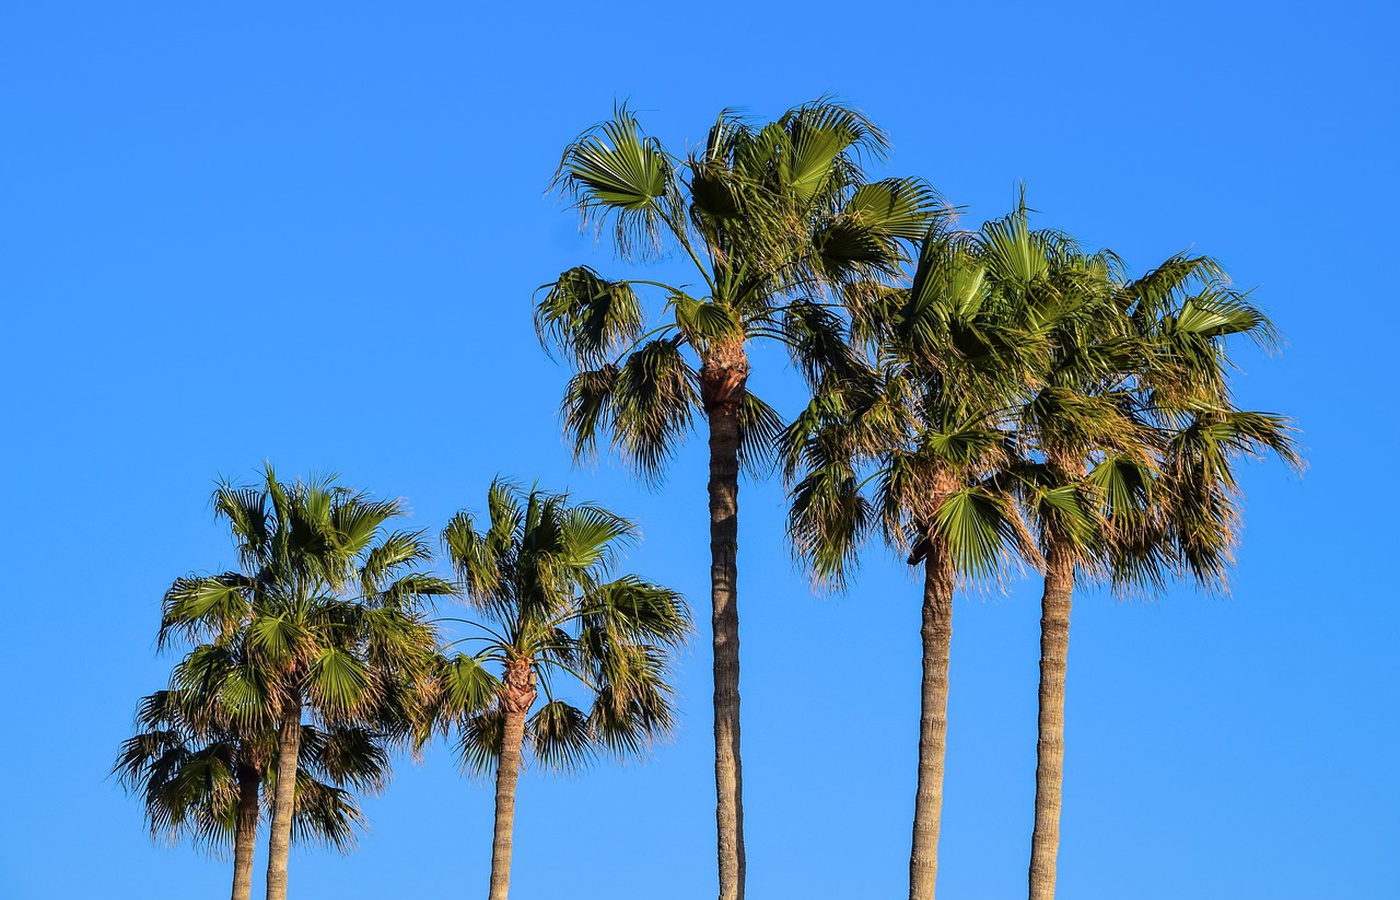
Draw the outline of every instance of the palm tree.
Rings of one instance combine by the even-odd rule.
[[[1077,583],[1107,581],[1122,591],[1160,588],[1172,572],[1193,574],[1206,588],[1226,585],[1228,550],[1237,536],[1232,459],[1271,450],[1295,467],[1299,461],[1283,417],[1237,410],[1229,400],[1225,338],[1238,333],[1269,344],[1273,327],[1246,296],[1230,289],[1218,264],[1206,257],[1176,256],[1135,282],[1122,279],[1117,259],[1104,251],[1091,257],[1062,236],[1040,231],[1051,252],[1047,280],[1074,312],[1060,319],[1053,335],[1051,360],[1043,387],[1028,399],[1020,415],[1022,457],[1013,465],[1028,511],[1036,523],[1046,565],[1042,609],[1035,818],[1029,876],[1031,900],[1054,898],[1063,776],[1065,679],[1072,595]]]
[[[495,771],[496,800],[489,897],[505,900],[509,888],[516,786],[526,749],[540,766],[561,771],[576,768],[599,751],[621,756],[637,755],[671,730],[673,713],[668,654],[690,634],[690,616],[680,595],[631,574],[609,579],[620,550],[637,538],[636,525],[598,506],[570,503],[567,495],[522,490],[497,478],[487,492],[488,521],[480,524],[468,511],[457,514],[443,532],[443,540],[470,605],[481,618],[463,640],[477,649],[440,656],[436,713],[438,730],[456,730],[463,768],[483,776]],[[589,696],[584,708],[571,704],[559,691],[571,681]]]
[[[251,894],[253,854],[266,786],[275,785],[276,771],[271,764],[276,732],[266,728],[258,733],[239,732],[238,722],[248,722],[245,716],[210,714],[223,704],[195,696],[192,687],[161,690],[141,699],[137,713],[138,733],[123,742],[113,773],[128,791],[141,795],[153,838],[164,835],[171,843],[183,836],[215,852],[233,848],[233,900],[248,900]],[[358,728],[339,728],[326,732],[304,724],[293,820],[293,840],[331,845],[343,851],[353,847],[355,832],[363,820],[351,789],[381,790],[389,772],[389,759],[374,734]]]
[[[738,471],[743,464],[756,462],[782,425],[776,413],[749,391],[749,341],[760,337],[782,341],[809,379],[843,363],[839,318],[825,300],[831,286],[886,274],[904,257],[902,242],[918,239],[941,205],[933,189],[917,178],[866,182],[861,163],[885,149],[885,136],[857,110],[824,99],[795,108],[761,128],[728,111],[721,113],[703,145],[682,160],[642,133],[638,120],[624,107],[566,147],[556,181],[589,224],[612,225],[616,249],[626,261],[643,261],[674,249],[692,264],[699,288],[635,279],[609,280],[587,266],[571,267],[549,286],[535,313],[541,341],[569,357],[576,371],[562,404],[565,425],[578,457],[593,455],[600,434],[646,479],[655,483],[700,413],[708,428],[714,719],[720,900],[742,900],[745,870],[740,742],[737,571]],[[644,308],[638,288],[657,292],[665,301],[654,314]]]
[[[159,644],[180,636],[222,647],[241,645],[275,707],[277,726],[276,772],[293,775],[276,780],[270,828],[267,891],[268,900],[286,900],[287,870],[304,715],[329,726],[361,724],[373,728],[390,724],[400,739],[409,733],[405,725],[395,723],[414,688],[427,682],[436,645],[435,630],[422,614],[425,599],[452,592],[451,583],[418,570],[432,555],[420,532],[386,531],[386,525],[405,513],[399,500],[377,501],[336,484],[332,477],[283,485],[269,466],[260,486],[220,485],[213,496],[216,515],[229,523],[241,562],[240,570],[178,579],[166,593]]]
[[[852,294],[853,335],[868,348],[873,364],[861,377],[830,378],[783,437],[788,479],[796,481],[788,525],[794,544],[819,581],[843,586],[865,536],[877,530],[890,547],[923,568],[921,707],[917,782],[910,861],[910,900],[932,900],[935,894],[945,750],[952,601],[958,582],[974,584],[996,577],[1012,554],[1038,559],[1001,471],[1010,459],[1008,445],[1014,438],[1009,413],[1039,375],[1047,349],[1047,325],[1059,315],[1056,300],[1039,289],[1042,251],[1012,215],[971,234],[932,229],[925,239],[908,287]]]

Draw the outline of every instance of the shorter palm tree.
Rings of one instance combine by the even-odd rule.
[[[782,438],[788,478],[794,483],[788,530],[818,580],[842,585],[864,539],[875,530],[913,566],[923,567],[921,708],[916,792],[911,845],[909,898],[931,900],[935,895],[947,724],[952,603],[957,585],[985,583],[1017,554],[1038,562],[1038,555],[1000,473],[1014,437],[1008,413],[1037,378],[1047,351],[1046,324],[1057,316],[1056,304],[1042,293],[1035,262],[1045,254],[1012,215],[971,234],[934,228],[928,234],[906,288],[875,287],[852,295],[852,331],[873,362],[828,380]]]
[[[414,693],[428,682],[438,638],[423,609],[427,599],[453,590],[449,582],[420,570],[432,557],[421,533],[388,530],[393,521],[406,513],[400,500],[376,500],[336,484],[333,478],[282,483],[269,466],[261,486],[221,485],[214,494],[215,513],[230,525],[240,559],[240,570],[177,579],[165,595],[160,645],[182,636],[247,658],[243,666],[213,666],[208,696],[242,690],[235,686],[255,676],[275,713],[277,740],[274,757],[277,771],[296,775],[305,718],[328,728],[358,726],[401,739],[410,733],[404,722],[415,704]],[[269,833],[268,900],[287,900],[287,856],[294,824],[296,778],[276,781]]]
[[[443,539],[467,599],[481,620],[458,620],[473,630],[458,643],[477,645],[473,651],[440,656],[433,721],[440,732],[455,731],[463,769],[484,776],[495,770],[496,802],[489,897],[494,900],[508,897],[516,786],[526,751],[543,769],[572,770],[599,753],[634,757],[671,731],[673,719],[670,655],[690,634],[691,622],[684,600],[675,592],[630,574],[608,579],[620,549],[638,537],[635,524],[595,505],[570,503],[567,495],[524,490],[497,479],[488,490],[488,521],[482,529],[469,512],[458,513],[443,532]],[[581,687],[588,700],[576,707],[560,691],[570,684]]]
[[[1020,413],[1019,457],[1011,469],[1039,538],[1046,564],[1042,608],[1035,816],[1028,881],[1030,900],[1051,900],[1055,893],[1063,773],[1065,689],[1072,599],[1076,587],[1108,582],[1120,593],[1161,590],[1171,576],[1190,576],[1208,590],[1226,586],[1229,552],[1238,537],[1234,460],[1241,455],[1275,454],[1294,467],[1299,464],[1288,421],[1281,416],[1237,410],[1230,399],[1228,337],[1247,336],[1267,347],[1273,342],[1273,326],[1247,296],[1231,289],[1220,267],[1208,257],[1175,255],[1140,279],[1124,280],[1117,258],[1105,251],[1089,256],[1063,236],[1036,231],[1052,247],[1046,281],[1072,311],[1053,330],[1052,353],[1044,384],[1027,400]]]
[[[138,733],[124,741],[112,772],[126,790],[141,795],[153,839],[163,836],[172,843],[183,837],[216,854],[233,849],[233,900],[248,900],[251,893],[253,853],[259,824],[269,813],[276,782],[274,719],[264,716],[261,726],[250,727],[248,714],[233,715],[226,705],[201,696],[189,685],[155,692],[139,701],[137,715]],[[382,791],[391,766],[380,735],[358,727],[321,729],[303,725],[291,838],[298,843],[330,845],[343,852],[352,848],[363,821],[354,791]],[[176,680],[207,663],[212,647],[200,647],[176,669]]]

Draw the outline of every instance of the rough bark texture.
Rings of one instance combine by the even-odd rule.
[[[515,659],[507,663],[501,700],[504,721],[501,754],[498,764],[496,782],[494,830],[490,879],[489,900],[505,900],[508,896],[513,845],[513,826],[516,789],[521,768],[524,731],[527,714],[536,697],[535,677],[529,660]]]
[[[259,806],[261,777],[257,767],[241,760],[237,768],[237,776],[239,787],[239,804],[236,821],[234,843],[234,872],[231,896],[232,900],[251,900],[252,874],[260,810]]]
[[[267,900],[286,900],[288,859],[295,798],[295,790],[301,732],[301,704],[297,701],[288,701],[283,710],[283,718],[279,731],[279,741],[276,786],[270,830],[266,893]]]
[[[1029,900],[1051,900],[1055,894],[1064,756],[1064,704],[1070,617],[1074,575],[1073,553],[1065,541],[1052,538],[1046,552],[1046,570],[1042,608],[1035,816],[1029,872]]]
[[[922,679],[918,771],[910,866],[910,900],[934,900],[936,884],[947,723],[948,678],[951,638],[951,619],[954,579],[951,563],[946,547],[936,541],[925,558],[925,577],[922,613]]]
[[[702,396],[709,423],[710,475],[708,487],[710,517],[715,756],[717,843],[720,900],[744,900],[746,862],[743,833],[742,777],[740,746],[739,634],[737,603],[737,537],[739,414],[749,368],[740,345],[714,349],[700,369]]]

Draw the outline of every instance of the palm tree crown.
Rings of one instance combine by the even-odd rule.
[[[861,162],[884,153],[886,137],[858,111],[825,100],[793,108],[776,121],[758,128],[729,111],[722,112],[703,146],[681,160],[641,133],[639,122],[625,107],[567,147],[556,181],[589,223],[611,224],[617,248],[625,259],[646,259],[673,248],[691,260],[704,291],[698,297],[684,287],[634,279],[609,281],[587,266],[570,269],[549,286],[535,313],[541,340],[570,357],[577,370],[564,402],[565,423],[578,453],[591,454],[601,433],[611,433],[615,449],[649,478],[657,478],[698,411],[737,404],[746,452],[761,453],[778,424],[776,413],[746,391],[748,364],[743,344],[753,338],[776,339],[789,347],[804,372],[814,375],[840,360],[843,351],[837,315],[823,297],[834,286],[890,272],[905,257],[904,244],[917,239],[942,207],[937,195],[924,181],[907,177],[866,182]],[[650,324],[637,289],[654,288],[665,297],[659,321]]]
[[[174,842],[182,838],[220,854],[236,841],[241,768],[251,768],[259,780],[261,800],[272,799],[266,788],[275,785],[276,732],[269,731],[247,738],[208,722],[206,703],[192,700],[179,689],[165,689],[141,698],[136,715],[138,732],[123,742],[113,772],[125,789],[142,796],[152,837]],[[389,780],[389,758],[376,733],[352,725],[325,729],[303,724],[293,829],[293,841],[326,844],[343,851],[352,849],[364,822],[354,791],[380,792]]]
[[[598,751],[618,756],[638,754],[671,731],[673,717],[669,654],[690,634],[690,617],[679,594],[630,574],[610,577],[622,549],[637,537],[636,525],[599,506],[570,503],[567,495],[524,490],[497,479],[487,492],[488,519],[481,523],[469,512],[458,513],[444,530],[443,540],[476,619],[462,621],[472,629],[461,641],[472,649],[440,657],[437,728],[456,731],[460,759],[466,771],[497,775],[497,817],[491,876],[491,898],[505,898],[509,883],[515,786],[525,750],[543,769],[568,770],[584,764]],[[573,704],[564,691],[571,686],[587,695],[582,706]]]
[[[326,725],[363,725],[403,740],[410,735],[409,716],[430,675],[437,637],[422,608],[427,599],[452,592],[450,582],[420,570],[432,555],[420,532],[389,531],[386,526],[405,513],[400,500],[376,500],[336,484],[333,477],[283,484],[269,466],[260,486],[220,485],[214,496],[215,513],[231,527],[241,565],[236,571],[177,579],[165,596],[160,644],[182,636],[240,656],[244,664],[218,666],[223,691],[238,693],[256,678],[278,715],[277,772],[296,774],[305,712]],[[268,900],[285,900],[286,860],[292,832],[296,779],[279,778],[274,795],[268,874]]]

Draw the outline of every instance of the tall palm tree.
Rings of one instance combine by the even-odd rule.
[[[599,435],[610,434],[613,449],[654,483],[699,414],[708,428],[714,721],[719,887],[720,900],[742,900],[745,874],[740,726],[737,560],[738,471],[767,447],[782,425],[776,413],[749,391],[749,341],[772,338],[787,345],[803,373],[813,379],[843,362],[838,318],[828,300],[831,286],[886,274],[904,258],[903,242],[917,240],[941,206],[935,191],[919,179],[865,180],[862,164],[887,146],[884,135],[858,111],[826,99],[799,106],[761,128],[726,110],[710,129],[705,143],[683,158],[666,151],[624,106],[565,148],[556,183],[581,211],[583,222],[612,227],[616,249],[623,258],[637,263],[673,250],[691,263],[698,288],[638,279],[609,280],[587,266],[572,267],[548,286],[535,311],[541,341],[568,356],[576,369],[563,402],[564,424],[579,457],[594,453]],[[664,300],[653,313],[645,309],[638,289],[653,291]]]
[[[427,682],[436,645],[436,632],[423,613],[426,599],[452,592],[451,583],[418,570],[432,555],[420,532],[388,531],[386,526],[405,512],[399,500],[380,501],[340,486],[331,477],[283,484],[269,466],[260,486],[220,485],[214,495],[215,514],[230,526],[241,562],[240,570],[178,579],[166,593],[159,642],[163,646],[178,635],[224,648],[239,643],[275,705],[277,722],[276,781],[270,827],[267,898],[286,900],[287,859],[293,827],[298,764],[305,715],[328,726],[361,724],[376,727],[397,716],[406,691]]]
[[[1025,404],[1020,414],[1021,454],[1014,468],[1046,562],[1042,609],[1035,818],[1029,874],[1031,900],[1050,900],[1055,892],[1064,753],[1064,701],[1072,594],[1077,583],[1107,581],[1120,590],[1159,589],[1172,572],[1192,574],[1205,587],[1225,586],[1228,550],[1236,539],[1234,457],[1272,451],[1294,466],[1299,462],[1285,418],[1236,410],[1229,398],[1227,337],[1241,334],[1269,344],[1273,327],[1247,296],[1230,289],[1219,266],[1208,257],[1174,256],[1140,280],[1126,280],[1111,253],[1086,254],[1064,236],[1040,232],[1049,247],[1047,281],[1074,310],[1055,327],[1045,383]]]
[[[788,476],[795,481],[789,525],[794,544],[819,580],[843,585],[864,537],[874,530],[911,565],[923,565],[922,660],[918,770],[910,861],[910,900],[932,900],[935,894],[946,737],[952,602],[959,581],[974,584],[996,576],[1011,554],[1038,558],[1001,473],[1009,458],[1007,446],[1014,436],[1009,413],[1038,377],[1047,353],[1047,325],[1058,315],[1056,302],[1040,290],[1038,261],[1044,253],[1012,217],[991,223],[975,234],[930,230],[907,287],[852,294],[853,333],[874,363],[863,375],[830,378],[782,438]]]
[[[457,731],[460,758],[465,770],[484,775],[495,770],[496,800],[489,897],[505,900],[509,889],[516,787],[526,749],[542,767],[567,770],[581,765],[599,750],[620,756],[636,755],[671,729],[673,714],[668,653],[686,639],[691,627],[688,611],[679,594],[633,575],[610,576],[620,550],[638,537],[635,524],[595,505],[570,503],[567,495],[523,490],[497,479],[488,490],[486,523],[463,510],[446,527],[442,537],[469,603],[480,617],[463,640],[476,648],[440,657],[436,711],[438,729]],[[573,705],[561,692],[571,684],[588,697],[582,706]]]
[[[113,773],[127,790],[141,795],[153,838],[163,835],[172,842],[184,836],[215,853],[233,847],[233,900],[248,900],[251,894],[253,853],[267,787],[275,784],[276,772],[271,763],[276,733],[266,728],[257,734],[240,733],[237,722],[246,718],[212,715],[208,698],[196,698],[189,687],[158,691],[142,699],[137,712],[138,733],[123,742]],[[328,844],[344,851],[354,845],[355,832],[363,821],[352,789],[378,791],[388,778],[389,760],[374,734],[358,728],[339,728],[326,732],[304,724],[293,818],[293,839],[299,842]]]

